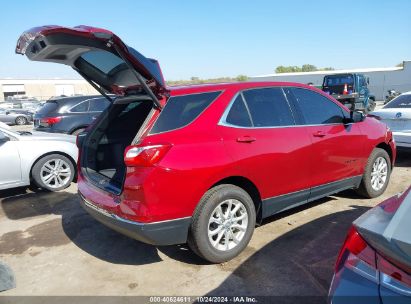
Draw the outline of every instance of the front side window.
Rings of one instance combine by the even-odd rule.
[[[292,88],[291,91],[294,97],[298,107],[304,119],[305,124],[309,125],[328,124],[343,123],[344,117],[345,117],[342,109],[328,98],[318,93],[311,90],[300,88]]]
[[[161,112],[150,133],[153,134],[174,130],[185,126],[191,123],[220,95],[221,91],[216,92],[212,92],[196,94],[192,94],[179,96],[174,96],[170,98]]]

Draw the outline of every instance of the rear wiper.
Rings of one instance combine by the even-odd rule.
[[[32,135],[32,133],[28,131],[19,131],[17,132],[21,135]]]

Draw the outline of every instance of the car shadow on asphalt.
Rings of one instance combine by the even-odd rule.
[[[50,193],[45,191],[33,192],[28,192],[26,188],[19,188],[15,189],[0,191],[1,211],[8,219],[23,221],[36,217],[44,217],[52,214],[61,215],[61,218],[47,218],[25,230],[17,230],[0,235],[0,254],[21,254],[33,247],[38,248],[40,252],[44,248],[65,245],[71,242],[84,251],[97,258],[111,263],[129,265],[141,265],[154,263],[162,261],[155,246],[145,244],[122,235],[106,227],[95,220],[80,206],[77,195],[66,191]]]
[[[0,236],[0,244],[4,243],[0,253],[22,253],[32,247],[50,247],[73,243],[82,250],[97,258],[111,263],[129,265],[143,265],[162,261],[159,252],[174,260],[191,265],[206,265],[210,264],[193,253],[186,244],[174,246],[165,246],[157,247],[139,242],[114,231],[95,220],[80,206],[77,195],[69,192],[57,192],[53,193],[45,191],[29,192],[24,187],[0,192],[0,196],[2,211],[10,220],[22,220],[54,214],[61,215],[61,219],[57,218],[45,221],[31,227],[25,231],[17,231]],[[262,226],[298,212],[325,203],[335,198],[327,197],[276,215],[264,220]],[[357,194],[346,191],[351,197]],[[26,237],[27,233],[31,237]]]
[[[228,278],[207,295],[214,296],[277,296],[273,298],[267,298],[261,302],[290,303],[325,303],[326,297],[333,273],[334,264],[347,232],[353,221],[370,208],[360,206],[351,206],[352,209],[325,215],[304,225],[300,226],[273,240],[255,253],[239,266],[233,266],[232,272]],[[229,270],[233,262],[227,262],[225,266]],[[275,220],[274,216],[270,221]]]

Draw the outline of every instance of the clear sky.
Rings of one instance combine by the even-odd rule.
[[[287,0],[283,1],[233,0],[181,0],[155,1],[123,0],[97,1],[57,0],[15,1],[2,1],[2,15],[0,19],[1,36],[0,63],[0,77],[26,78],[59,77],[78,77],[69,67],[48,63],[29,62],[27,58],[14,54],[15,43],[21,32],[34,26],[52,24],[71,26],[83,24],[106,28],[116,33],[128,44],[147,56],[158,59],[162,67],[165,78],[170,80],[187,79],[193,76],[207,78],[244,74],[250,76],[273,73],[277,65],[301,65],[307,63],[322,67],[330,66],[336,68],[383,67],[393,66],[411,57],[411,0],[315,0],[309,1]]]

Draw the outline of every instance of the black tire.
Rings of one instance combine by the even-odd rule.
[[[370,112],[374,111],[376,107],[376,103],[374,99],[371,99],[369,100],[368,109],[367,108],[368,112]]]
[[[15,121],[16,125],[26,125],[28,122],[27,118],[23,116],[20,116],[16,117]]]
[[[71,160],[65,156],[60,154],[51,154],[43,157],[37,161],[33,167],[31,172],[31,176],[36,185],[41,188],[51,191],[59,191],[68,187],[72,182],[75,175],[75,166]],[[61,160],[65,163],[64,168],[69,168],[69,175],[64,177],[63,182],[65,183],[60,186],[54,182],[54,186],[52,183],[48,185],[42,179],[42,175],[45,176],[43,169],[43,165],[52,160]]]
[[[80,128],[75,130],[70,134],[76,136],[84,131],[86,128]]]
[[[256,219],[256,213],[253,201],[247,192],[245,192],[242,188],[228,184],[221,184],[207,191],[202,198],[195,210],[189,232],[188,243],[189,247],[198,255],[208,261],[214,263],[221,263],[229,260],[241,253],[248,244],[254,231]],[[226,251],[219,250],[212,245],[208,237],[209,220],[217,206],[228,199],[234,199],[242,203],[248,215],[248,222],[243,237],[235,247]]]
[[[390,179],[391,171],[391,161],[389,156],[387,152],[383,149],[379,148],[375,148],[372,152],[367,162],[360,186],[357,190],[356,190],[358,194],[367,198],[372,198],[377,197],[384,193],[388,185]],[[372,187],[371,180],[371,174],[373,169],[373,165],[379,157],[385,158],[387,165],[387,175],[385,183],[381,189],[377,190]]]

